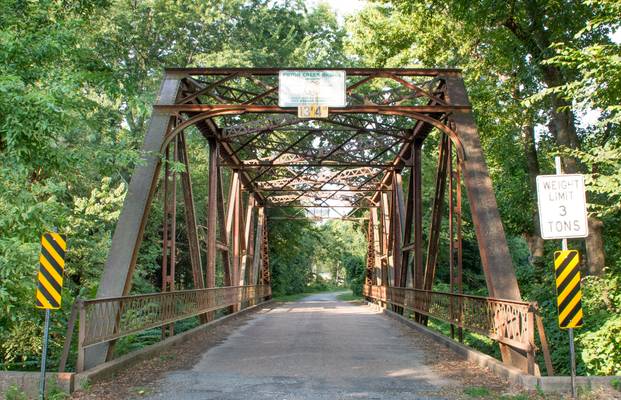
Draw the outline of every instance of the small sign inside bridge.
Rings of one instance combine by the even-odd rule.
[[[333,70],[281,70],[279,73],[279,101],[278,105],[281,107],[295,107],[311,105],[333,107],[346,107],[346,76],[345,71]]]
[[[583,174],[568,174],[566,175],[541,175],[536,178],[540,225],[542,238],[547,240],[552,239],[579,238],[588,236],[588,229],[584,180]]]

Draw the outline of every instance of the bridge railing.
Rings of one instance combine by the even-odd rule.
[[[532,370],[536,348],[535,343],[535,314],[537,307],[535,303],[498,299],[486,297],[423,290],[419,289],[364,285],[363,295],[369,299],[401,307],[457,326],[462,328],[488,337],[498,342],[523,351],[527,354],[529,362],[528,370]]]
[[[177,291],[87,300],[78,299],[77,304],[79,314],[78,371],[83,371],[85,349],[96,344],[112,341],[135,333],[162,326],[181,320],[230,306],[242,304],[257,304],[262,302],[271,295],[271,287],[267,285],[257,285],[253,286],[239,286]]]

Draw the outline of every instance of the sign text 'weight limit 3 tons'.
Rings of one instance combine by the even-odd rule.
[[[588,231],[584,179],[583,175],[575,174],[565,175],[543,175],[537,176],[537,190],[540,219],[540,226],[542,238],[547,240],[554,239],[579,238],[588,236]]]

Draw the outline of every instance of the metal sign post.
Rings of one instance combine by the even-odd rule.
[[[576,398],[576,370],[574,336],[573,328],[582,326],[583,322],[582,317],[579,262],[579,255],[577,251],[568,249],[567,238],[583,238],[588,236],[588,224],[586,206],[584,179],[583,175],[577,174],[562,174],[561,157],[555,156],[556,175],[543,175],[537,176],[537,192],[541,234],[543,239],[562,239],[562,251],[555,253],[555,280],[557,292],[557,301],[559,316],[559,328],[568,330],[569,338],[571,378],[571,388],[572,398]]]
[[[50,308],[46,309],[44,330],[43,347],[42,355],[41,368],[40,384],[39,388],[40,398],[42,400],[45,398],[45,384],[46,368],[47,352],[49,335],[50,313]]]
[[[576,398],[576,386],[575,381],[576,371],[575,354],[574,335],[573,328],[568,328],[569,340],[570,357],[571,383],[571,392],[572,398]],[[555,167],[557,175],[562,175],[561,160],[560,156],[555,156]],[[562,250],[568,250],[568,245],[567,238],[562,238]]]

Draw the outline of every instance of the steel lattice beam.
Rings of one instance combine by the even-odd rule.
[[[341,219],[358,221],[367,217],[352,214],[363,208],[369,208],[367,271],[365,281],[368,285],[432,288],[440,239],[441,217],[448,175],[451,269],[451,287],[461,284],[461,189],[454,186],[462,176],[471,209],[484,271],[490,296],[519,300],[519,291],[476,128],[459,69],[347,69],[347,107],[332,108],[327,120],[299,120],[294,109],[278,107],[278,68],[191,68],[167,69],[143,147],[145,162],[135,168],[98,291],[98,297],[118,297],[128,293],[150,205],[160,178],[161,154],[173,146],[181,146],[180,160],[187,167],[181,178],[184,194],[186,225],[189,229],[190,261],[196,286],[215,287],[216,256],[221,254],[225,286],[246,283],[270,284],[267,208],[277,207],[330,209]],[[183,132],[194,126],[209,143],[209,193],[206,222],[197,221],[190,179],[190,162]],[[429,241],[424,265],[421,162],[423,142],[434,129],[443,135]],[[110,346],[106,343],[88,348],[84,355],[86,368],[97,365],[106,359]],[[170,227],[176,202],[167,186],[166,230]],[[504,361],[522,367],[520,355],[503,346],[502,352]],[[230,168],[232,177],[228,197],[224,199],[223,168]],[[174,273],[169,272],[164,283],[167,288],[174,287]],[[206,251],[206,272],[202,272],[201,243]],[[408,181],[407,197],[403,190],[404,168]],[[168,250],[167,266],[175,266]],[[457,178],[452,175],[454,153]],[[455,265],[459,270],[456,277],[452,276]],[[418,320],[424,322],[421,309]]]

